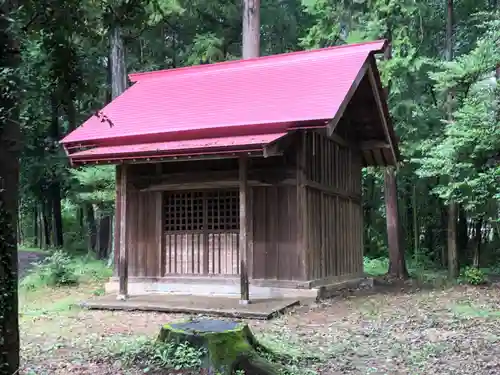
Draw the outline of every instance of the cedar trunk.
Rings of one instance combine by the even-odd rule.
[[[387,167],[384,174],[385,189],[386,213],[387,227],[389,250],[389,257],[390,261],[389,268],[389,274],[394,277],[401,278],[408,278],[408,273],[406,267],[404,253],[401,248],[401,244],[399,222],[398,211],[396,175],[393,167]]]
[[[450,201],[448,209],[448,234],[447,238],[448,264],[448,271],[450,278],[455,278],[458,276],[459,272],[457,231],[458,227],[457,224],[459,207],[454,201]],[[453,17],[454,9],[453,0],[447,0],[447,12],[446,35],[446,60],[451,61],[453,57]],[[447,99],[447,114],[450,124],[453,120],[452,111],[453,113],[453,93],[449,91]]]
[[[401,245],[401,233],[400,220],[398,211],[397,190],[397,185],[395,171],[394,167],[387,167],[384,174],[384,184],[386,211],[386,216],[387,232],[389,252],[389,274],[394,277],[403,278],[408,278],[408,273],[405,262],[404,249]],[[391,46],[389,45],[384,54],[384,59],[388,60],[392,58],[391,51]],[[388,84],[385,90],[387,101],[389,97],[390,86]],[[390,29],[386,38],[390,41],[392,35]]]
[[[0,256],[0,375],[10,375],[18,372],[19,364],[19,330],[18,309],[17,242],[16,238],[17,228],[19,169],[19,151],[20,139],[19,112],[18,104],[20,100],[18,96],[19,91],[17,77],[10,76],[0,84],[0,106],[3,110],[4,115],[0,117]],[[10,12],[16,10],[17,4],[14,0],[0,2],[0,66],[16,71],[20,63],[18,44],[15,40],[11,30]]]
[[[246,155],[241,155],[239,162],[240,216],[240,271],[240,299],[241,303],[248,303],[250,298],[249,293],[248,258],[248,228],[247,224],[248,186],[248,161]],[[257,58],[260,54],[260,0],[244,0],[243,12],[242,53],[243,59]]]

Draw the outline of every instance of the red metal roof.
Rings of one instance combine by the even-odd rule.
[[[108,146],[98,147],[75,153],[71,155],[72,162],[78,164],[96,162],[112,162],[125,159],[146,158],[157,158],[177,156],[182,156],[186,154],[192,155],[202,151],[203,154],[218,153],[241,151],[249,152],[262,151],[265,146],[285,136],[288,133],[277,133],[273,134],[267,134],[248,136],[227,137],[163,142],[118,146]]]
[[[244,129],[252,129],[251,134],[281,131],[305,121],[330,120],[335,116],[354,81],[370,54],[381,51],[385,46],[383,41],[350,45],[214,64],[129,75],[135,84],[100,111],[111,121],[105,121],[94,115],[81,126],[65,137],[62,142],[69,150],[73,145],[116,146],[150,142],[152,137],[157,141],[205,138],[211,136],[232,136],[245,134]],[[85,151],[71,156],[88,155]],[[127,146],[129,150],[136,150],[137,146]],[[172,143],[166,142],[170,147],[174,147]]]

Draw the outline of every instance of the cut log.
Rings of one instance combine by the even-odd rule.
[[[188,343],[194,347],[205,349],[206,356],[203,360],[204,366],[213,372],[217,371],[225,375],[231,375],[240,370],[249,375],[275,375],[279,373],[277,366],[267,361],[258,354],[263,353],[271,353],[271,351],[258,342],[247,325],[239,322],[220,320],[204,319],[202,320],[188,320],[166,324],[161,328],[158,339],[159,341],[176,345]]]

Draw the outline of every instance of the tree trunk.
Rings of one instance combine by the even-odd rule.
[[[419,252],[419,248],[420,232],[418,224],[417,200],[416,186],[415,184],[413,187],[412,204],[413,210],[412,208],[413,218],[413,226],[414,248],[414,254],[416,254]]]
[[[457,277],[459,272],[458,251],[457,231],[458,205],[453,201],[449,202],[448,215],[448,239],[447,243],[448,253],[448,272],[450,277]],[[451,61],[453,57],[453,15],[454,11],[453,0],[446,0],[447,2],[446,42],[446,60]],[[453,119],[452,114],[453,110],[452,106],[453,100],[453,93],[449,91],[447,99],[447,105],[448,119],[450,123]]]
[[[50,215],[50,211],[48,208],[49,205],[45,202],[44,202],[42,208],[43,206],[42,217],[43,226],[44,244],[44,249],[47,249],[51,247],[51,238],[50,233],[51,235],[50,220],[49,222]]]
[[[395,172],[395,168],[391,167],[387,167],[384,173],[384,184],[386,211],[387,233],[389,252],[389,274],[394,277],[403,278],[408,278],[408,272],[406,267],[404,249],[401,245],[401,228],[398,208],[397,185]],[[388,60],[391,59],[391,46],[389,45],[384,53],[384,59]],[[389,92],[390,88],[388,84],[385,90],[387,101],[389,98]],[[391,31],[389,27],[389,31],[387,34],[387,39],[391,41]]]
[[[61,192],[60,185],[59,181],[53,181],[51,188],[51,196],[53,219],[53,226],[54,240],[53,245],[57,248],[63,248],[63,228],[62,217],[61,196]]]
[[[127,84],[126,60],[123,39],[120,26],[116,24],[110,29],[110,57],[109,76],[111,80],[111,99],[114,99],[120,95],[126,90]],[[127,234],[119,232],[122,230],[122,225],[114,225],[114,237],[119,238]],[[113,246],[110,256],[114,261],[115,252],[120,252],[119,246]],[[117,193],[115,204],[115,211],[119,204],[118,200],[120,199]]]
[[[459,265],[463,261],[467,261],[467,253],[466,249],[468,248],[469,242],[469,237],[467,221],[467,216],[465,210],[459,206],[458,216],[457,239],[457,248],[459,255]],[[472,238],[472,233],[471,236]]]
[[[248,220],[247,214],[248,196],[248,167],[246,155],[241,155],[239,161],[239,179],[240,201],[240,244],[240,303],[245,304],[250,303],[248,268],[248,258],[247,254],[248,244],[247,226]],[[243,0],[242,50],[242,55],[243,59],[247,59],[259,57],[260,53],[260,0]]]
[[[39,239],[38,220],[38,208],[36,203],[33,208],[33,243],[34,247],[38,247],[39,243]]]
[[[243,59],[254,58],[260,56],[260,0],[244,0],[243,19],[243,43],[242,53]]]
[[[93,205],[89,203],[85,204],[85,205],[87,224],[87,232],[88,246],[88,250],[89,252],[97,250],[96,249],[96,244],[97,230],[94,210]]]
[[[395,172],[393,167],[387,167],[385,170],[384,177],[386,209],[387,230],[389,249],[389,257],[390,261],[389,266],[389,275],[399,278],[408,278],[408,272],[406,267],[404,251],[401,247],[399,222],[397,196],[397,186]]]
[[[458,204],[453,202],[449,204],[448,219],[448,270],[450,278],[454,278],[458,277],[459,271],[458,257],[457,246],[457,224],[458,208]]]
[[[120,25],[114,24],[110,31],[110,52],[111,62],[112,98],[114,99],[125,91],[127,84],[126,68],[125,55],[125,51],[122,33]]]
[[[58,181],[59,176],[54,175],[49,188],[50,201],[52,205],[53,221],[53,228],[52,226],[54,237],[53,245],[57,248],[63,247],[63,232],[61,200],[61,187],[59,179]],[[50,131],[52,140],[56,145],[60,138],[60,134],[58,112],[58,105],[56,97],[54,93],[51,98],[52,110],[51,130]],[[54,152],[57,152],[57,146],[55,146]]]
[[[474,234],[474,245],[473,266],[479,269],[480,265],[480,253],[482,238],[482,234],[481,232],[483,221],[482,219],[478,219],[476,222]]]
[[[111,248],[109,245],[110,241],[109,235],[110,235],[111,218],[108,214],[99,218],[99,222],[98,239],[99,246],[97,247],[98,253],[98,258],[104,260],[109,256],[109,252]]]
[[[0,375],[11,375],[17,373],[19,366],[19,345],[18,290],[18,273],[17,242],[16,238],[17,226],[20,142],[19,109],[18,104],[20,91],[17,76],[11,76],[3,77],[0,86],[0,107],[3,111],[0,117],[0,275]],[[11,24],[11,11],[17,10],[18,4],[14,0],[0,1],[0,67],[5,68],[8,75],[9,70],[16,72],[20,62],[19,47],[12,32],[14,28]]]

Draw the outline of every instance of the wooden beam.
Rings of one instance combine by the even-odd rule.
[[[248,304],[250,301],[249,295],[248,262],[247,256],[248,246],[247,229],[248,231],[247,218],[248,186],[247,176],[248,172],[248,158],[245,156],[241,156],[239,162],[240,202],[240,241],[239,245],[240,257],[240,292],[241,290],[240,304]]]
[[[199,186],[208,188],[227,187],[239,187],[239,181],[238,172],[235,168],[234,170],[218,171],[214,171],[184,172],[158,175],[159,176],[146,176],[139,179],[136,183],[140,191],[162,191],[172,189],[196,188]],[[248,172],[247,176],[248,184],[252,185],[267,186],[274,184],[281,183],[295,177],[293,170],[281,168],[263,168],[259,169],[253,169]]]
[[[383,106],[382,99],[380,93],[379,86],[376,79],[373,71],[373,67],[374,63],[369,63],[368,76],[370,81],[377,107],[383,127],[387,142],[389,143],[391,150],[392,157],[394,158],[394,164],[397,165],[397,157],[394,145],[389,131],[389,127],[388,123]],[[373,59],[373,57],[370,58]]]
[[[364,151],[365,150],[384,149],[390,149],[391,146],[387,142],[378,140],[371,140],[369,141],[365,141],[361,142],[359,148]]]
[[[346,95],[336,113],[334,117],[327,125],[327,135],[330,136],[333,134],[348,105],[351,100],[364,77],[370,65],[369,57],[365,62],[360,70],[357,75],[353,83],[349,89]]]
[[[127,226],[127,192],[128,166],[125,164],[121,165],[120,182],[120,188],[121,192],[120,197],[120,226],[119,259],[118,269],[119,283],[119,293],[117,299],[120,300],[126,300],[128,297],[128,257]]]

